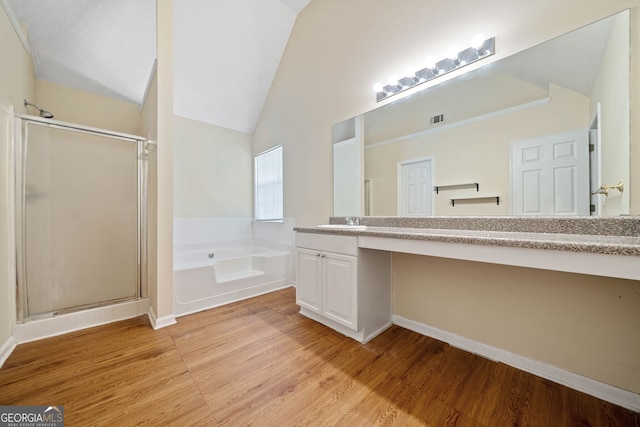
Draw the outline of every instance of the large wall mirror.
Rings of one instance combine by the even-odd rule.
[[[499,60],[336,125],[334,129],[334,190],[334,214],[340,216],[363,215],[381,216],[412,215],[615,215],[629,214],[629,11],[625,11],[529,49]],[[606,194],[593,194],[603,185],[613,186]]]

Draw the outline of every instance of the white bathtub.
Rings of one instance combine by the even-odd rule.
[[[290,286],[291,266],[291,252],[261,247],[247,246],[242,242],[238,242],[243,246],[208,247],[206,246],[183,248],[174,253],[174,312],[177,317],[258,295],[278,289]]]

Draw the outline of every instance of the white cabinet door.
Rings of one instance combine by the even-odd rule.
[[[317,313],[322,314],[322,278],[321,259],[320,252],[306,249],[297,248],[297,280],[296,301],[299,306],[304,307]]]
[[[323,311],[325,316],[330,319],[346,326],[353,330],[358,330],[357,317],[357,266],[356,257],[331,253],[324,253],[320,256],[323,261],[324,278],[323,282],[324,286]]]

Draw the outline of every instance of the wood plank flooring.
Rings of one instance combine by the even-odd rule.
[[[145,316],[18,346],[0,371],[0,405],[64,405],[66,426],[366,426],[376,425],[417,426],[640,426],[640,415],[532,375],[449,346],[441,342],[395,326],[364,346],[296,313],[295,290],[291,288],[181,318],[176,325],[153,332]]]

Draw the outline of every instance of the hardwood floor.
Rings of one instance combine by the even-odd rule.
[[[0,371],[0,405],[64,405],[66,426],[245,426],[322,426],[419,425],[444,426],[640,426],[640,415],[505,365],[496,363],[402,328],[394,326],[366,345],[362,345],[298,314],[294,290],[290,288],[259,297],[181,318],[177,325],[155,331],[150,328],[146,316],[18,346]]]

